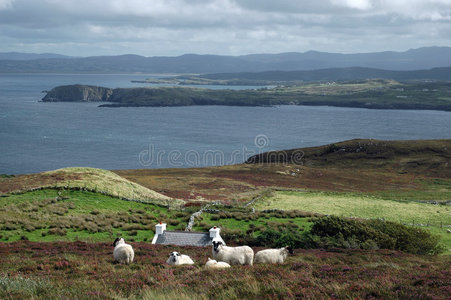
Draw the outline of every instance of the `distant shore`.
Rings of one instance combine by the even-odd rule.
[[[393,80],[377,79],[358,80],[343,82],[320,82],[278,86],[270,89],[266,88],[250,90],[213,89],[182,87],[155,87],[121,88],[113,89],[95,86],[83,85],[76,85],[58,86],[47,92],[41,101],[48,102],[108,102],[99,106],[104,107],[161,107],[207,105],[242,106],[306,105],[311,106],[324,106],[347,107],[375,109],[402,109],[451,111],[451,88],[449,82],[417,82],[401,83]]]

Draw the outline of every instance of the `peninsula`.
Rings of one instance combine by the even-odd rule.
[[[42,101],[47,102],[86,101],[109,102],[101,105],[101,107],[176,106],[209,105],[244,106],[304,105],[350,107],[376,109],[423,109],[451,111],[451,84],[447,82],[411,82],[403,83],[392,80],[382,79],[368,79],[338,82],[326,82],[298,83],[290,85],[282,85],[271,88],[266,88],[243,90],[220,89],[222,90],[186,87],[154,87],[120,88],[113,89],[109,88],[85,85],[76,85],[58,86],[47,92]]]

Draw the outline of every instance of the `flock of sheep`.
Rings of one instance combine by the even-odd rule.
[[[288,247],[285,247],[277,249],[267,249],[259,251],[254,255],[254,251],[248,246],[229,247],[219,240],[213,240],[212,245],[212,254],[214,259],[209,258],[205,265],[208,268],[228,268],[232,265],[253,265],[253,263],[268,264],[274,264],[283,263],[289,254],[293,253],[292,248]],[[117,238],[113,244],[114,248],[113,255],[116,262],[128,264],[132,262],[134,258],[134,252],[132,246],[128,244],[126,244],[123,238]],[[172,252],[166,262],[171,265],[182,265],[186,264],[191,265],[195,262],[187,255],[181,254],[178,252]]]

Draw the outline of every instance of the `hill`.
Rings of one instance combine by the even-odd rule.
[[[29,191],[45,189],[70,189],[91,191],[120,198],[129,199],[150,203],[166,205],[170,203],[174,205],[180,205],[183,201],[170,198],[133,182],[127,180],[110,171],[92,168],[85,168],[78,167],[74,168],[67,168],[35,174],[28,174],[10,177],[6,177],[0,178],[0,195],[11,193],[23,193]]]
[[[202,84],[206,84],[202,80],[209,79],[213,81],[209,84],[216,84],[225,81],[229,84],[236,82],[242,82],[257,83],[261,81],[265,84],[273,84],[277,82],[290,82],[303,81],[307,82],[322,81],[346,81],[362,79],[390,79],[399,81],[426,80],[451,81],[451,67],[434,68],[426,70],[419,70],[399,71],[357,67],[350,67],[346,68],[332,68],[301,71],[276,71],[254,72],[230,73],[224,73],[208,74],[196,76],[182,76],[174,78],[182,84],[187,81],[191,83],[197,80]]]
[[[345,54],[310,51],[303,53],[256,54],[237,56],[203,55],[187,54],[176,57],[147,57],[135,55],[101,56],[78,58],[51,58],[27,60],[12,60],[13,56],[9,55],[0,60],[0,73],[37,72],[64,73],[72,72],[89,73],[127,73],[132,72],[151,73],[155,74],[160,73],[194,74],[238,72],[287,71],[359,67],[392,70],[410,70],[427,69],[451,66],[451,47],[427,47],[425,48],[413,49],[403,52],[386,52]]]
[[[30,53],[10,52],[0,52],[0,60],[33,60],[42,59],[67,58],[71,58],[73,57],[52,53]]]
[[[246,163],[250,164],[269,163],[281,164],[290,163],[309,166],[335,168],[356,169],[390,169],[402,173],[428,174],[444,178],[451,178],[451,170],[448,165],[451,165],[451,140],[425,140],[387,141],[368,139],[356,139],[347,141],[316,147],[267,152],[256,155],[249,158]]]
[[[249,158],[246,164],[206,168],[117,170],[114,172],[129,180],[169,196],[193,201],[197,199],[220,200],[230,203],[246,203],[271,188],[332,191],[337,192],[376,193],[387,200],[449,200],[451,196],[449,189],[451,174],[449,167],[451,156],[451,140],[403,141],[352,140],[328,145],[265,153]]]

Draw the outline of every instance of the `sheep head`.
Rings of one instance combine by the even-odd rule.
[[[174,263],[179,259],[180,255],[180,253],[173,251],[175,252],[170,253],[170,257],[169,255],[170,260],[174,262]]]
[[[286,246],[285,248],[288,252],[290,254],[294,254],[294,251],[292,247],[290,246]]]
[[[212,243],[213,245],[213,249],[215,252],[219,252],[220,249],[223,243],[221,242],[223,241],[216,240],[215,242],[215,239]]]
[[[118,244],[122,244],[125,243],[124,239],[122,238],[118,238],[120,237],[116,238],[114,242],[113,241],[113,245],[115,248]]]

